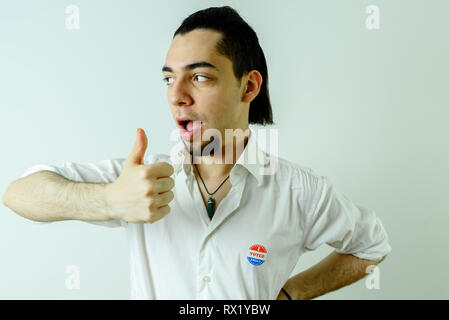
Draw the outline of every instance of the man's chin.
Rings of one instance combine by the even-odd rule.
[[[213,136],[209,141],[200,140],[191,138],[192,139],[182,139],[182,140],[187,151],[192,155],[196,157],[199,156],[204,156],[213,155],[215,149],[213,144],[218,142],[216,141],[215,140]],[[204,154],[204,149],[209,146],[207,154]]]

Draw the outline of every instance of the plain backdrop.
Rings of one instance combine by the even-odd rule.
[[[448,96],[449,56],[447,1],[367,1],[361,0],[329,1],[174,1],[5,1],[0,2],[0,131],[1,147],[0,191],[2,195],[10,182],[20,177],[26,169],[36,164],[60,165],[65,162],[96,163],[104,159],[127,157],[135,141],[137,127],[144,128],[150,141],[147,153],[168,153],[172,145],[168,136],[175,127],[168,105],[161,69],[174,32],[185,17],[198,10],[213,6],[229,5],[235,8],[257,33],[266,56],[275,124],[269,127],[279,129],[279,156],[312,169],[318,174],[328,176],[337,188],[357,204],[374,209],[388,233],[393,251],[379,267],[379,288],[368,290],[365,279],[317,299],[448,299],[449,185],[449,100]],[[58,222],[47,225],[33,225],[3,205],[0,209],[0,299],[128,299],[130,288],[126,236],[123,229],[97,226],[78,221]],[[302,256],[292,275],[312,266],[332,251],[331,247],[324,246]],[[66,29],[66,9],[71,3],[80,9],[80,30]],[[369,29],[366,25],[368,5],[379,7],[380,29]],[[67,289],[66,282],[70,265],[80,269],[80,289]]]

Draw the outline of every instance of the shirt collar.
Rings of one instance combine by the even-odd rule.
[[[266,155],[265,151],[261,149],[258,143],[255,131],[251,128],[249,128],[250,131],[247,144],[230,173],[232,181],[234,177],[241,168],[246,169],[256,180],[259,187],[262,182],[264,169],[264,165],[266,162]],[[190,161],[190,155],[184,147],[184,143],[181,141],[175,145],[173,151],[170,156],[174,170],[176,175],[183,169],[187,177],[191,173],[192,167]]]

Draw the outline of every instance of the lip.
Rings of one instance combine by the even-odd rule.
[[[189,117],[176,117],[175,119],[179,128],[181,129],[185,129],[185,126],[188,121],[200,121]]]
[[[195,136],[201,132],[201,128],[203,127],[203,123],[201,121],[189,118],[190,117],[177,117],[176,120],[180,131],[180,136],[185,140],[192,140],[193,136]],[[188,121],[192,121],[195,123],[200,122],[199,127],[194,124],[194,128],[190,131],[186,130],[186,124]]]

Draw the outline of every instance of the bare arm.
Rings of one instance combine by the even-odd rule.
[[[363,278],[367,274],[366,271],[368,266],[377,264],[384,260],[385,256],[380,261],[374,261],[361,259],[349,254],[341,254],[334,251],[324,259],[312,267],[290,278],[284,286],[284,288],[293,300],[305,300],[314,298],[348,285]],[[278,296],[278,300],[288,299],[281,290]]]
[[[132,151],[126,160],[120,176],[113,182],[107,183],[87,183],[68,180],[52,171],[41,171],[21,178],[12,182],[3,196],[3,204],[10,208],[18,214],[30,220],[44,222],[67,220],[97,221],[120,220],[135,223],[153,223],[161,219],[170,212],[169,203],[174,199],[174,194],[171,190],[174,186],[174,180],[170,177],[174,172],[173,166],[166,162],[158,162],[146,165],[143,160],[148,141],[144,131],[140,128],[137,132],[137,139]]]
[[[30,220],[45,222],[67,220],[104,221],[113,219],[109,216],[107,207],[105,190],[108,184],[99,184],[83,183],[71,181],[51,171],[40,171],[12,182],[3,196],[3,204],[11,209],[18,214]]]

